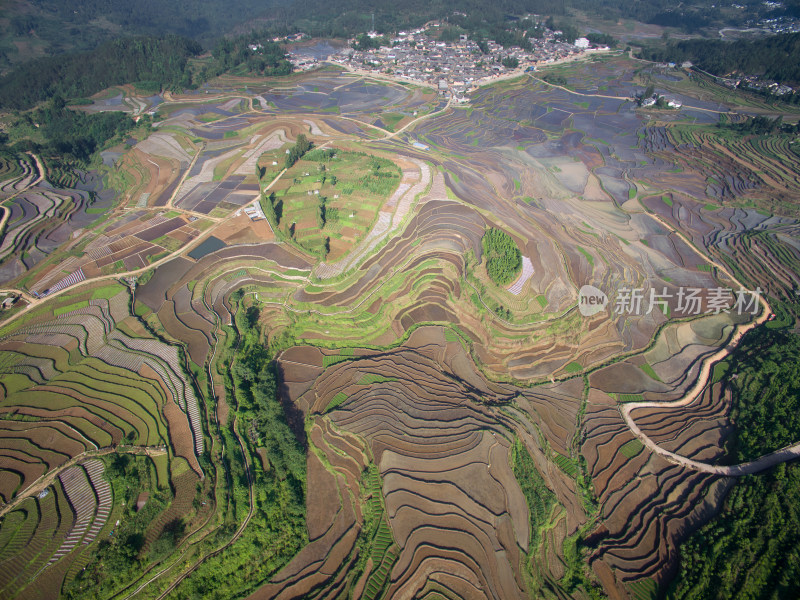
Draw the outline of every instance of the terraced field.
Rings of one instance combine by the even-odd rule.
[[[682,95],[680,111],[641,111],[629,98],[659,74],[622,55],[558,66],[477,89],[465,106],[446,107],[430,92],[405,83],[364,78],[333,67],[273,80],[223,76],[193,91],[141,99],[130,86],[96,99],[90,110],[159,108],[151,135],[102,150],[102,166],[77,176],[41,166],[32,155],[0,159],[0,188],[7,217],[0,246],[0,282],[19,302],[0,316],[0,596],[12,598],[157,598],[211,594],[259,598],[401,598],[650,597],[665,590],[674,576],[681,542],[718,512],[737,473],[717,470],[729,461],[730,399],[708,358],[725,354],[740,330],[776,311],[774,326],[794,324],[797,314],[799,157],[789,137],[737,135],[714,124],[726,108],[717,90],[665,79],[662,91]],[[520,250],[523,267],[517,279],[499,287],[489,277],[480,239],[489,228],[505,230]],[[744,311],[713,309],[715,289],[762,289],[765,300]],[[605,309],[585,318],[577,308],[579,288],[591,284],[609,297]],[[314,149],[285,171],[285,158],[302,132]],[[281,461],[280,446],[297,443],[306,459],[288,468]],[[729,121],[769,108],[742,101]],[[698,312],[685,305],[684,288],[697,288]],[[624,291],[636,288],[641,304],[626,304]],[[292,506],[291,514],[273,515],[274,506]],[[240,369],[246,355],[264,363]],[[562,76],[567,85],[547,83],[548,74]],[[286,421],[280,436],[268,425]]]

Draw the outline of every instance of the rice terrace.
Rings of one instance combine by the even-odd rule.
[[[132,80],[60,105],[57,98],[9,118],[0,165],[0,599],[307,598],[311,599],[728,598],[747,585],[752,598],[797,598],[799,529],[733,534],[736,510],[761,523],[758,489],[788,490],[776,502],[788,524],[800,490],[800,342],[800,148],[797,105],[731,89],[704,71],[640,59],[624,45],[488,79],[463,96],[399,76],[322,60],[311,69],[260,75],[233,69],[210,74],[201,85],[151,89]],[[111,132],[84,156],[53,152],[47,128],[73,114]],[[782,580],[774,581],[738,554],[735,538],[747,535]],[[578,307],[581,287],[594,286],[608,301],[588,316]],[[731,554],[731,572],[748,571],[752,580],[716,578],[723,568],[711,546]],[[674,100],[672,108],[641,102],[647,87]],[[190,57],[195,72],[211,63]]]

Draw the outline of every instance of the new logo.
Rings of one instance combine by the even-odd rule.
[[[590,285],[585,285],[579,290],[578,301],[578,307],[581,314],[586,317],[590,317],[600,312],[604,311],[609,301],[607,296],[602,290]]]

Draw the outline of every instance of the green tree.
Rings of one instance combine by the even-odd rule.
[[[499,285],[506,285],[515,279],[521,270],[521,252],[511,237],[502,230],[492,228],[487,230],[482,239],[482,246],[486,261],[487,273],[492,280]]]

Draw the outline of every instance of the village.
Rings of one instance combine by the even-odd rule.
[[[436,87],[440,94],[459,102],[466,102],[465,94],[479,86],[499,77],[535,70],[537,66],[575,57],[591,49],[589,39],[580,38],[571,44],[560,40],[560,31],[547,30],[541,39],[530,38],[531,51],[512,46],[505,48],[491,39],[480,45],[463,34],[458,41],[450,42],[440,41],[436,36],[440,23],[429,23],[426,27],[407,32],[401,31],[394,37],[387,40],[389,45],[363,50],[355,48],[357,40],[349,40],[349,46],[326,59],[330,62],[341,65],[352,71],[378,73]],[[296,55],[290,52],[290,58],[297,69],[313,68],[319,64],[318,59]],[[369,39],[380,39],[377,33],[369,32]]]

